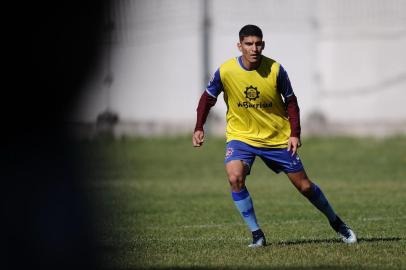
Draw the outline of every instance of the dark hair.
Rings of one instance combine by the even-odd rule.
[[[261,38],[262,40],[263,36],[262,31],[259,27],[255,25],[249,25],[251,24],[243,26],[239,32],[239,37],[240,41],[242,41],[244,37],[251,36],[256,36]]]

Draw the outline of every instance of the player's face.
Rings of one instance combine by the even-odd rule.
[[[244,64],[247,64],[251,66],[256,64],[260,62],[261,57],[263,48],[264,49],[265,44],[261,37],[254,36],[248,36],[243,38],[241,42],[237,44],[238,48],[242,53],[243,60]]]

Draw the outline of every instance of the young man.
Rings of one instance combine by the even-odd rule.
[[[192,140],[195,147],[201,147],[204,141],[204,132],[203,127],[211,107],[215,105],[218,95],[223,91],[224,99],[228,109],[226,117],[227,121],[226,137],[227,141],[225,161],[226,170],[231,188],[231,194],[236,206],[252,233],[253,240],[249,247],[258,247],[267,245],[265,236],[258,224],[254,209],[252,200],[245,184],[246,176],[250,174],[250,170],[256,156],[260,157],[270,169],[277,173],[284,172],[296,188],[318,209],[327,217],[331,226],[339,235],[345,243],[353,243],[358,242],[355,233],[337,216],[320,188],[309,179],[297,153],[297,149],[301,146],[300,135],[301,130],[298,103],[293,91],[286,71],[278,62],[262,55],[265,44],[261,29],[254,25],[246,25],[239,32],[239,42],[237,46],[242,55],[231,59],[222,64],[216,71],[206,90],[201,96],[197,110],[197,121]]]

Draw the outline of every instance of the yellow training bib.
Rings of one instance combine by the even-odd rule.
[[[227,123],[226,137],[228,142],[232,140],[239,140],[256,147],[278,148],[282,148],[286,147],[290,134],[290,126],[282,97],[277,88],[277,80],[280,64],[269,58],[262,56],[261,63],[257,70],[250,71],[243,68],[237,57],[229,60],[220,66],[219,71],[224,93],[224,99],[227,106],[227,113],[226,117]]]

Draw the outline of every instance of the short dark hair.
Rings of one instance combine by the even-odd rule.
[[[262,40],[263,36],[262,31],[258,26],[249,24],[250,25],[245,25],[244,28],[243,26],[239,32],[239,37],[240,41],[242,41],[244,37],[251,36],[256,36],[261,38]]]

